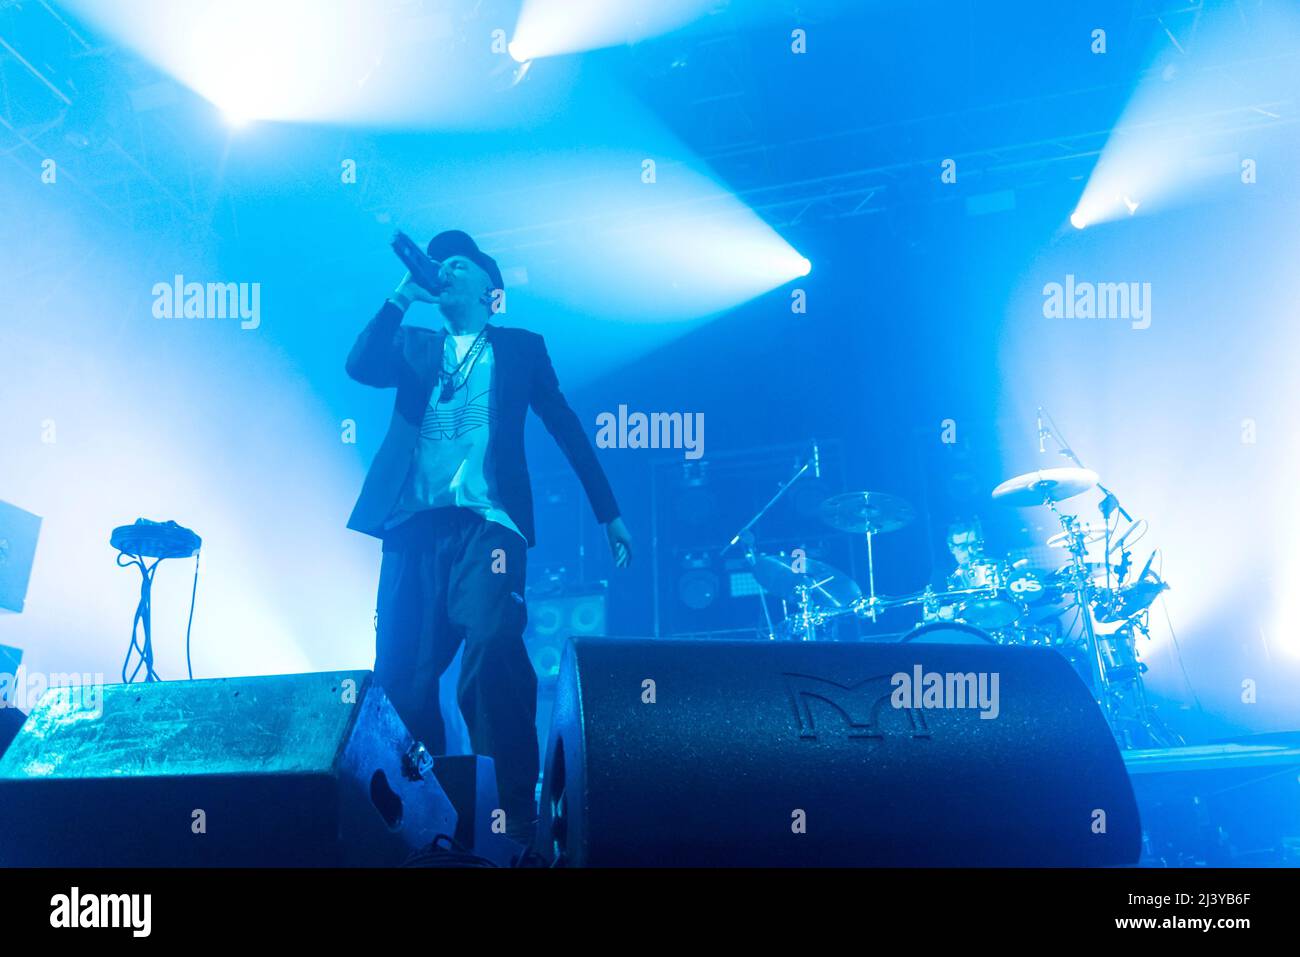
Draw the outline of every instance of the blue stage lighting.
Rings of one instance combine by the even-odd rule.
[[[1105,145],[1075,211],[1086,226],[1137,214],[1139,206],[1146,212],[1225,195],[1245,183],[1240,152],[1243,132],[1278,119],[1270,105],[1291,96],[1297,79],[1277,58],[1300,29],[1293,12],[1282,12],[1270,31],[1244,29],[1227,9],[1210,12],[1199,26],[1196,55],[1167,47],[1145,73]],[[1231,83],[1225,83],[1220,60],[1235,61]],[[1242,97],[1253,97],[1261,106],[1242,107]]]
[[[715,5],[714,0],[658,0],[654,3],[630,2],[626,0],[525,0],[518,19],[510,52],[517,60],[568,54],[639,41],[675,30],[708,13]]]

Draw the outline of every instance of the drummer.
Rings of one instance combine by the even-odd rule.
[[[944,580],[934,582],[934,595],[925,602],[923,609],[923,622],[952,621],[957,617],[959,601],[944,598],[944,593],[950,590],[986,587],[989,583],[989,565],[984,555],[984,541],[982,527],[978,518],[956,520],[947,528],[946,543],[956,565],[955,569]]]
[[[952,522],[948,528],[946,538],[947,547],[955,562],[956,568],[949,577],[948,584],[950,588],[980,587],[987,584],[987,574],[984,570],[986,559],[984,553],[985,544],[981,524],[977,516]]]

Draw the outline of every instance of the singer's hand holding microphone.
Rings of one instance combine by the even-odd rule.
[[[403,231],[397,230],[390,244],[400,260],[408,266],[408,270],[391,298],[403,311],[414,301],[438,303],[438,293],[446,285],[440,276],[442,264],[431,259]]]
[[[438,298],[413,279],[412,275],[409,270],[404,276],[402,280],[391,297],[394,302],[403,310],[407,309],[412,302],[419,301],[434,304],[438,302]]]

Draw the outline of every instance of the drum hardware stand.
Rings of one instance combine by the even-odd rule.
[[[789,479],[779,486],[776,492],[768,502],[762,506],[758,512],[747,521],[722,550],[720,555],[724,555],[743,540],[747,542],[746,558],[752,567],[757,560],[753,547],[753,539],[752,529],[785,494],[795,483],[811,470],[818,471],[816,440],[814,440],[812,453]],[[759,582],[760,600],[768,630],[769,640],[776,640],[776,633],[767,604],[767,592]],[[802,595],[800,604],[803,609],[808,596]],[[810,635],[803,640],[809,640]]]
[[[868,560],[868,612],[874,624],[877,616],[876,605],[877,596],[874,575],[873,530],[869,527],[865,534]]]
[[[1114,716],[1114,726],[1124,748],[1136,747],[1133,739],[1134,730],[1139,730],[1157,747],[1185,746],[1185,741],[1165,724],[1147,700],[1142,674],[1146,671],[1146,665],[1138,660],[1136,652],[1137,633],[1150,637],[1144,613],[1125,621],[1113,635],[1132,646],[1133,672],[1115,681],[1109,681],[1107,689],[1113,700],[1111,712]]]
[[[802,585],[796,587],[797,601],[797,611],[795,619],[797,623],[797,630],[802,641],[812,641],[816,636],[816,628],[819,623],[811,610],[810,588]]]
[[[1107,721],[1113,725],[1106,677],[1091,611],[1092,589],[1087,572],[1086,549],[1085,539],[1076,516],[1061,514],[1054,501],[1045,502],[1056,516],[1063,530],[1070,536],[1068,549],[1073,565],[1071,584],[1082,622],[1088,654],[1089,668],[1095,691],[1095,696]]]
[[[1080,610],[1090,667],[1099,706],[1122,748],[1133,748],[1132,727],[1134,723],[1156,743],[1162,746],[1181,739],[1164,725],[1147,702],[1141,672],[1143,667],[1133,649],[1134,673],[1122,682],[1112,680],[1094,624],[1093,606],[1098,598],[1098,590],[1088,572],[1085,537],[1077,516],[1061,514],[1051,496],[1044,496],[1044,501],[1056,515],[1069,539],[1075,600]],[[1132,526],[1137,524],[1112,491],[1098,481],[1094,485],[1104,496],[1099,506],[1105,528],[1103,563],[1107,574],[1105,593],[1113,597],[1123,584],[1122,578],[1111,588],[1111,542],[1110,517],[1116,510]],[[1080,469],[1086,468],[1058,430],[1048,413],[1049,428],[1039,427],[1040,452],[1045,438],[1051,438],[1058,447],[1058,453],[1068,458]],[[1121,715],[1116,702],[1130,688],[1137,705],[1132,715]],[[1128,638],[1137,642],[1132,630],[1139,628],[1146,633],[1134,615],[1115,634],[1128,630]],[[1122,576],[1128,567],[1128,552],[1122,556]],[[1121,545],[1131,532],[1131,528],[1120,538]]]

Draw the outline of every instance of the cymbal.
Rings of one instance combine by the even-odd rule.
[[[862,491],[838,494],[824,501],[821,506],[821,517],[828,525],[849,532],[877,534],[902,528],[914,519],[913,507],[901,497],[878,492]]]
[[[1002,482],[992,491],[992,499],[1001,504],[1018,507],[1041,505],[1065,500],[1082,493],[1096,486],[1100,476],[1091,470],[1074,467],[1058,467],[1025,473]]]
[[[1082,535],[1085,546],[1103,542],[1106,537],[1107,527],[1104,523],[1096,522],[1079,523],[1078,530]],[[1055,534],[1048,538],[1046,542],[1047,547],[1056,548],[1067,548],[1071,546],[1074,533],[1062,531]]]
[[[813,605],[820,609],[849,609],[862,597],[861,589],[848,574],[826,563],[806,557],[797,560],[791,556],[764,554],[757,557],[753,569],[754,576],[765,590],[779,597],[793,601],[798,599],[798,587],[807,588]]]

